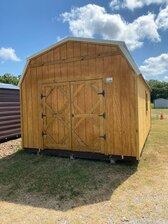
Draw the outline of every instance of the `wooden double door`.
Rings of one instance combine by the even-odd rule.
[[[42,123],[43,148],[48,149],[61,149],[77,151],[94,152],[104,153],[104,145],[106,137],[104,125],[105,121],[104,93],[102,80],[90,80],[86,81],[64,82],[61,83],[47,84],[42,85],[41,99],[42,103]]]

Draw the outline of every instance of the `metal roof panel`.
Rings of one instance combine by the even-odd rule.
[[[15,85],[10,84],[0,83],[0,89],[19,89],[19,87]]]

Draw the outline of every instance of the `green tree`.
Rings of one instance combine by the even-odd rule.
[[[168,82],[161,81],[155,80],[151,80],[147,81],[152,90],[151,95],[151,101],[154,102],[152,101],[158,98],[161,98],[168,99]]]
[[[19,80],[21,76],[20,75],[18,76],[13,75],[8,73],[5,74],[1,76],[0,77],[0,83],[5,83],[9,84],[18,85]]]

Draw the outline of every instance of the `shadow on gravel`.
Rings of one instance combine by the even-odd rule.
[[[7,201],[20,204],[65,211],[72,208],[84,205],[92,204],[108,200],[110,199],[114,191],[125,181],[137,171],[137,163],[126,162],[118,163],[113,165],[107,162],[80,159],[78,160],[70,160],[66,158],[53,157],[44,155],[29,154],[21,150],[14,154],[1,159],[0,160],[0,200]]]

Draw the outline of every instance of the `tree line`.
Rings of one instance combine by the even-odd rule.
[[[161,81],[155,80],[151,80],[147,81],[147,82],[151,89],[152,90],[151,95],[151,101],[153,102],[154,99],[161,98],[168,99],[168,82]],[[4,83],[18,85],[19,80],[21,76],[21,75],[16,76],[8,73],[5,74],[0,76],[0,83]]]
[[[152,90],[151,95],[151,102],[152,102],[156,99],[161,98],[168,99],[168,82],[161,81],[155,80],[151,80],[147,81],[147,82],[151,89]]]
[[[21,75],[16,76],[8,73],[7,73],[3,75],[0,75],[0,83],[4,83],[9,84],[18,85]]]

